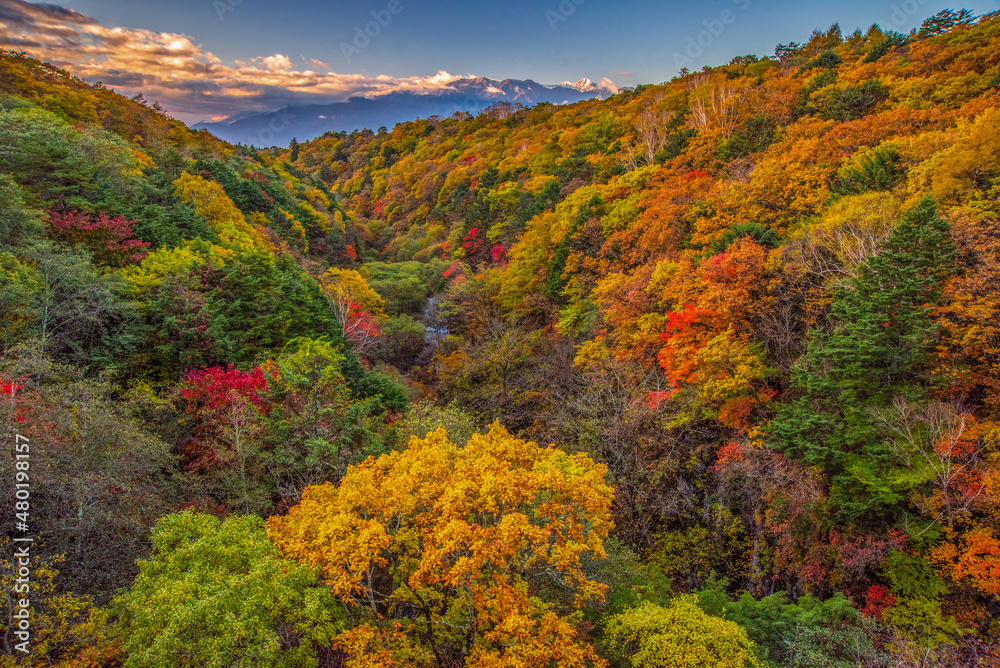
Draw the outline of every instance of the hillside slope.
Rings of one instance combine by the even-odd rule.
[[[516,655],[528,665],[642,665],[645,657],[679,656],[695,665],[724,656],[733,666],[969,666],[1000,662],[1000,291],[1000,17],[942,12],[913,33],[817,31],[805,42],[597,100],[413,121],[382,132],[327,133],[314,140],[255,152],[188,128],[139,98],[129,100],[18,53],[0,52],[0,403],[6,440],[30,440],[30,519],[11,490],[0,514],[7,528],[25,521],[34,539],[33,658],[48,665],[163,666],[181,656],[191,665],[499,665]],[[10,451],[3,472],[24,471]],[[0,662],[20,666],[10,644]]]

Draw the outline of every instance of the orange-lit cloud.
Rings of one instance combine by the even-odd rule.
[[[99,25],[94,19],[76,11],[55,5],[30,3],[23,0],[0,0],[0,47],[25,53],[63,68],[80,77],[130,95],[141,92],[147,100],[160,102],[171,115],[188,122],[222,118],[238,112],[274,110],[290,104],[331,103],[359,95],[372,96],[400,90],[418,91],[444,88],[457,77],[442,71],[428,77],[394,77],[330,72],[327,62],[303,59],[310,69],[301,70],[285,54],[274,54],[226,64],[187,35]]]

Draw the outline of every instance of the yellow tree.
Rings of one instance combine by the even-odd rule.
[[[248,223],[242,213],[227,195],[221,185],[184,171],[179,178],[173,182],[175,192],[182,202],[189,205],[212,226],[213,230],[226,247],[249,253],[273,254],[276,250],[263,234]]]
[[[336,314],[347,338],[354,342],[357,352],[363,355],[373,347],[376,339],[380,334],[376,318],[384,313],[384,301],[380,295],[371,288],[363,276],[355,270],[347,269],[331,268],[319,278],[320,285],[331,307]]]
[[[674,598],[666,608],[647,602],[610,618],[606,624],[605,630],[613,653],[625,661],[625,665],[637,668],[695,668],[703,666],[730,668],[760,667],[764,665],[756,656],[754,643],[749,639],[746,629],[731,621],[709,615],[702,611],[696,595],[682,595]]]
[[[612,527],[610,512],[613,493],[605,482],[606,469],[583,454],[570,455],[558,449],[516,439],[495,422],[488,434],[475,434],[462,449],[450,442],[443,428],[411,443],[405,451],[385,455],[350,469],[338,487],[328,483],[308,488],[288,516],[271,518],[268,533],[284,555],[320,568],[333,592],[349,605],[361,622],[337,637],[337,645],[349,655],[348,666],[560,666],[566,668],[603,665],[592,647],[578,640],[576,625],[585,602],[602,599],[606,587],[586,577],[582,558],[605,558],[604,541]]]
[[[0,628],[3,643],[0,647],[0,668],[13,668],[17,666],[88,666],[116,662],[118,651],[102,610],[95,607],[90,598],[59,592],[57,565],[66,559],[62,554],[42,559],[23,543],[13,543],[6,536],[0,540],[0,587],[4,594]]]

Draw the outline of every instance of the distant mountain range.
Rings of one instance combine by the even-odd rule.
[[[344,102],[318,105],[289,106],[273,112],[241,114],[218,122],[203,122],[192,127],[207,130],[225,141],[259,146],[287,146],[294,137],[299,141],[310,140],[329,131],[350,131],[367,128],[373,130],[383,126],[391,129],[396,123],[434,116],[447,117],[457,112],[477,113],[497,103],[518,103],[528,106],[543,102],[562,104],[613,94],[619,91],[614,83],[604,78],[598,85],[586,78],[556,85],[543,85],[531,80],[494,80],[480,77],[453,81],[447,87],[417,92],[404,91],[369,97],[353,97]]]

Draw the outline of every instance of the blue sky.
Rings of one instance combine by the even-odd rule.
[[[398,76],[427,75],[441,70],[500,78],[531,78],[548,83],[586,76],[597,79],[612,71],[632,73],[636,82],[661,82],[676,74],[672,52],[683,53],[688,37],[695,37],[724,10],[734,11],[735,19],[697,60],[697,64],[719,64],[744,53],[770,54],[776,42],[804,41],[813,28],[825,29],[837,21],[846,32],[875,23],[907,32],[924,18],[951,5],[941,2],[910,0],[918,10],[907,15],[902,1],[849,0],[838,2],[808,3],[779,0],[710,0],[702,2],[656,2],[633,0],[547,0],[509,0],[505,2],[456,2],[445,0],[399,0],[401,10],[361,54],[346,61],[339,44],[352,41],[357,28],[374,19],[369,12],[387,11],[388,0],[220,0],[228,9],[222,9],[212,0],[70,0],[60,3],[97,19],[102,24],[188,34],[225,61],[282,52],[293,59],[302,56],[328,62],[334,70]]]
[[[669,81],[682,63],[692,69],[724,63],[742,54],[770,55],[776,43],[807,40],[811,31],[838,22],[845,33],[874,24],[905,32],[949,5],[931,0],[844,0],[840,2],[806,3],[781,0],[712,0],[692,2],[625,0],[510,0],[506,2],[461,2],[429,0],[60,0],[62,8],[17,0],[0,0],[0,44],[66,67],[90,80],[100,79],[124,92],[145,90],[149,99],[164,98],[173,112],[184,120],[224,116],[244,109],[265,110],[301,100],[334,101],[353,94],[377,94],[395,87],[443,86],[441,73],[536,80],[542,83],[609,78],[621,86]],[[80,39],[66,40],[61,22],[71,24]],[[969,7],[980,14],[998,9],[996,2]],[[376,35],[355,41],[358,28]],[[11,37],[16,30],[28,38]],[[374,11],[384,25],[375,24]]]

